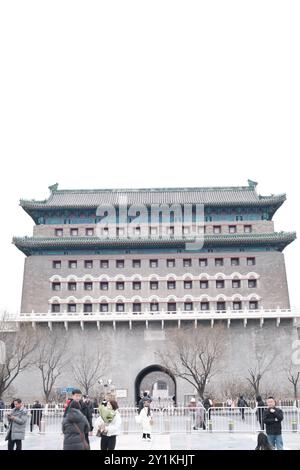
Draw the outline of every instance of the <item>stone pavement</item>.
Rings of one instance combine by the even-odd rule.
[[[256,445],[256,435],[248,433],[210,433],[201,431],[189,434],[159,434],[153,435],[151,443],[142,441],[140,434],[123,434],[118,436],[116,450],[145,450],[149,451],[156,450],[253,450]],[[37,433],[33,435],[28,434],[23,444],[23,449],[38,450],[57,450],[62,449],[63,435],[49,434],[46,437]],[[300,433],[284,433],[283,438],[286,450],[300,450]],[[92,451],[100,449],[100,439],[93,436],[90,438]],[[0,436],[0,450],[6,450],[7,444],[4,440],[4,436]]]

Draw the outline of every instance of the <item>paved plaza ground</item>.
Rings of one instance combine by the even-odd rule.
[[[252,433],[210,433],[201,431],[188,434],[172,433],[174,434],[157,434],[152,436],[152,442],[143,442],[140,434],[123,434],[118,436],[116,450],[145,450],[149,451],[154,450],[251,450],[255,448],[256,442],[256,435]],[[49,434],[46,437],[37,433],[32,435],[28,434],[23,444],[23,449],[34,450],[57,450],[62,449],[63,435]],[[300,433],[285,433],[283,436],[284,446],[286,450],[300,450]],[[92,450],[98,450],[100,446],[100,439],[93,436],[90,438]],[[5,450],[7,446],[3,435],[0,438],[0,450]]]

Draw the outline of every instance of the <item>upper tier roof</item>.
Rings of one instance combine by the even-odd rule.
[[[272,214],[286,200],[286,195],[282,194],[266,196],[259,195],[256,191],[256,183],[248,180],[248,186],[236,187],[204,187],[182,188],[162,188],[120,189],[58,190],[58,184],[49,187],[51,193],[48,199],[42,201],[21,199],[20,204],[29,214],[32,210],[41,209],[80,208],[95,208],[101,205],[122,205],[126,204],[130,205],[137,204],[149,205],[154,204],[172,204],[177,203],[184,204],[206,204],[212,206],[228,206],[233,205],[258,206],[273,206]]]

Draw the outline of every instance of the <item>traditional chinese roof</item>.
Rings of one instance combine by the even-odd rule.
[[[286,198],[285,194],[262,196],[256,193],[256,183],[248,179],[248,186],[234,187],[202,187],[180,188],[152,188],[130,189],[104,189],[58,190],[58,184],[49,187],[50,191],[50,195],[48,199],[42,201],[21,199],[20,204],[29,214],[34,210],[57,209],[96,208],[101,205],[130,205],[139,204],[143,205],[160,204],[205,204],[209,206],[273,206],[272,215],[279,208]]]
[[[179,246],[184,247],[186,243],[192,243],[196,241],[194,237],[178,238],[124,238],[110,238],[88,237],[76,237],[14,237],[13,242],[24,254],[29,255],[35,251],[47,249],[68,249],[89,248],[102,249],[110,247],[144,247],[157,246],[164,247]],[[214,235],[204,235],[204,247],[217,246],[259,246],[264,245],[271,246],[275,246],[282,251],[286,246],[296,239],[296,232],[273,232],[269,233],[232,234]]]

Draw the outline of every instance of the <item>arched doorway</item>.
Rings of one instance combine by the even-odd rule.
[[[135,380],[135,400],[137,405],[140,399],[140,395],[142,391],[147,390],[151,393],[159,393],[156,391],[160,389],[164,390],[164,394],[161,393],[164,397],[167,389],[169,396],[174,397],[173,403],[176,404],[177,400],[177,390],[176,381],[174,375],[167,369],[157,364],[155,364],[146,367],[140,371]],[[143,390],[140,390],[142,386]]]

